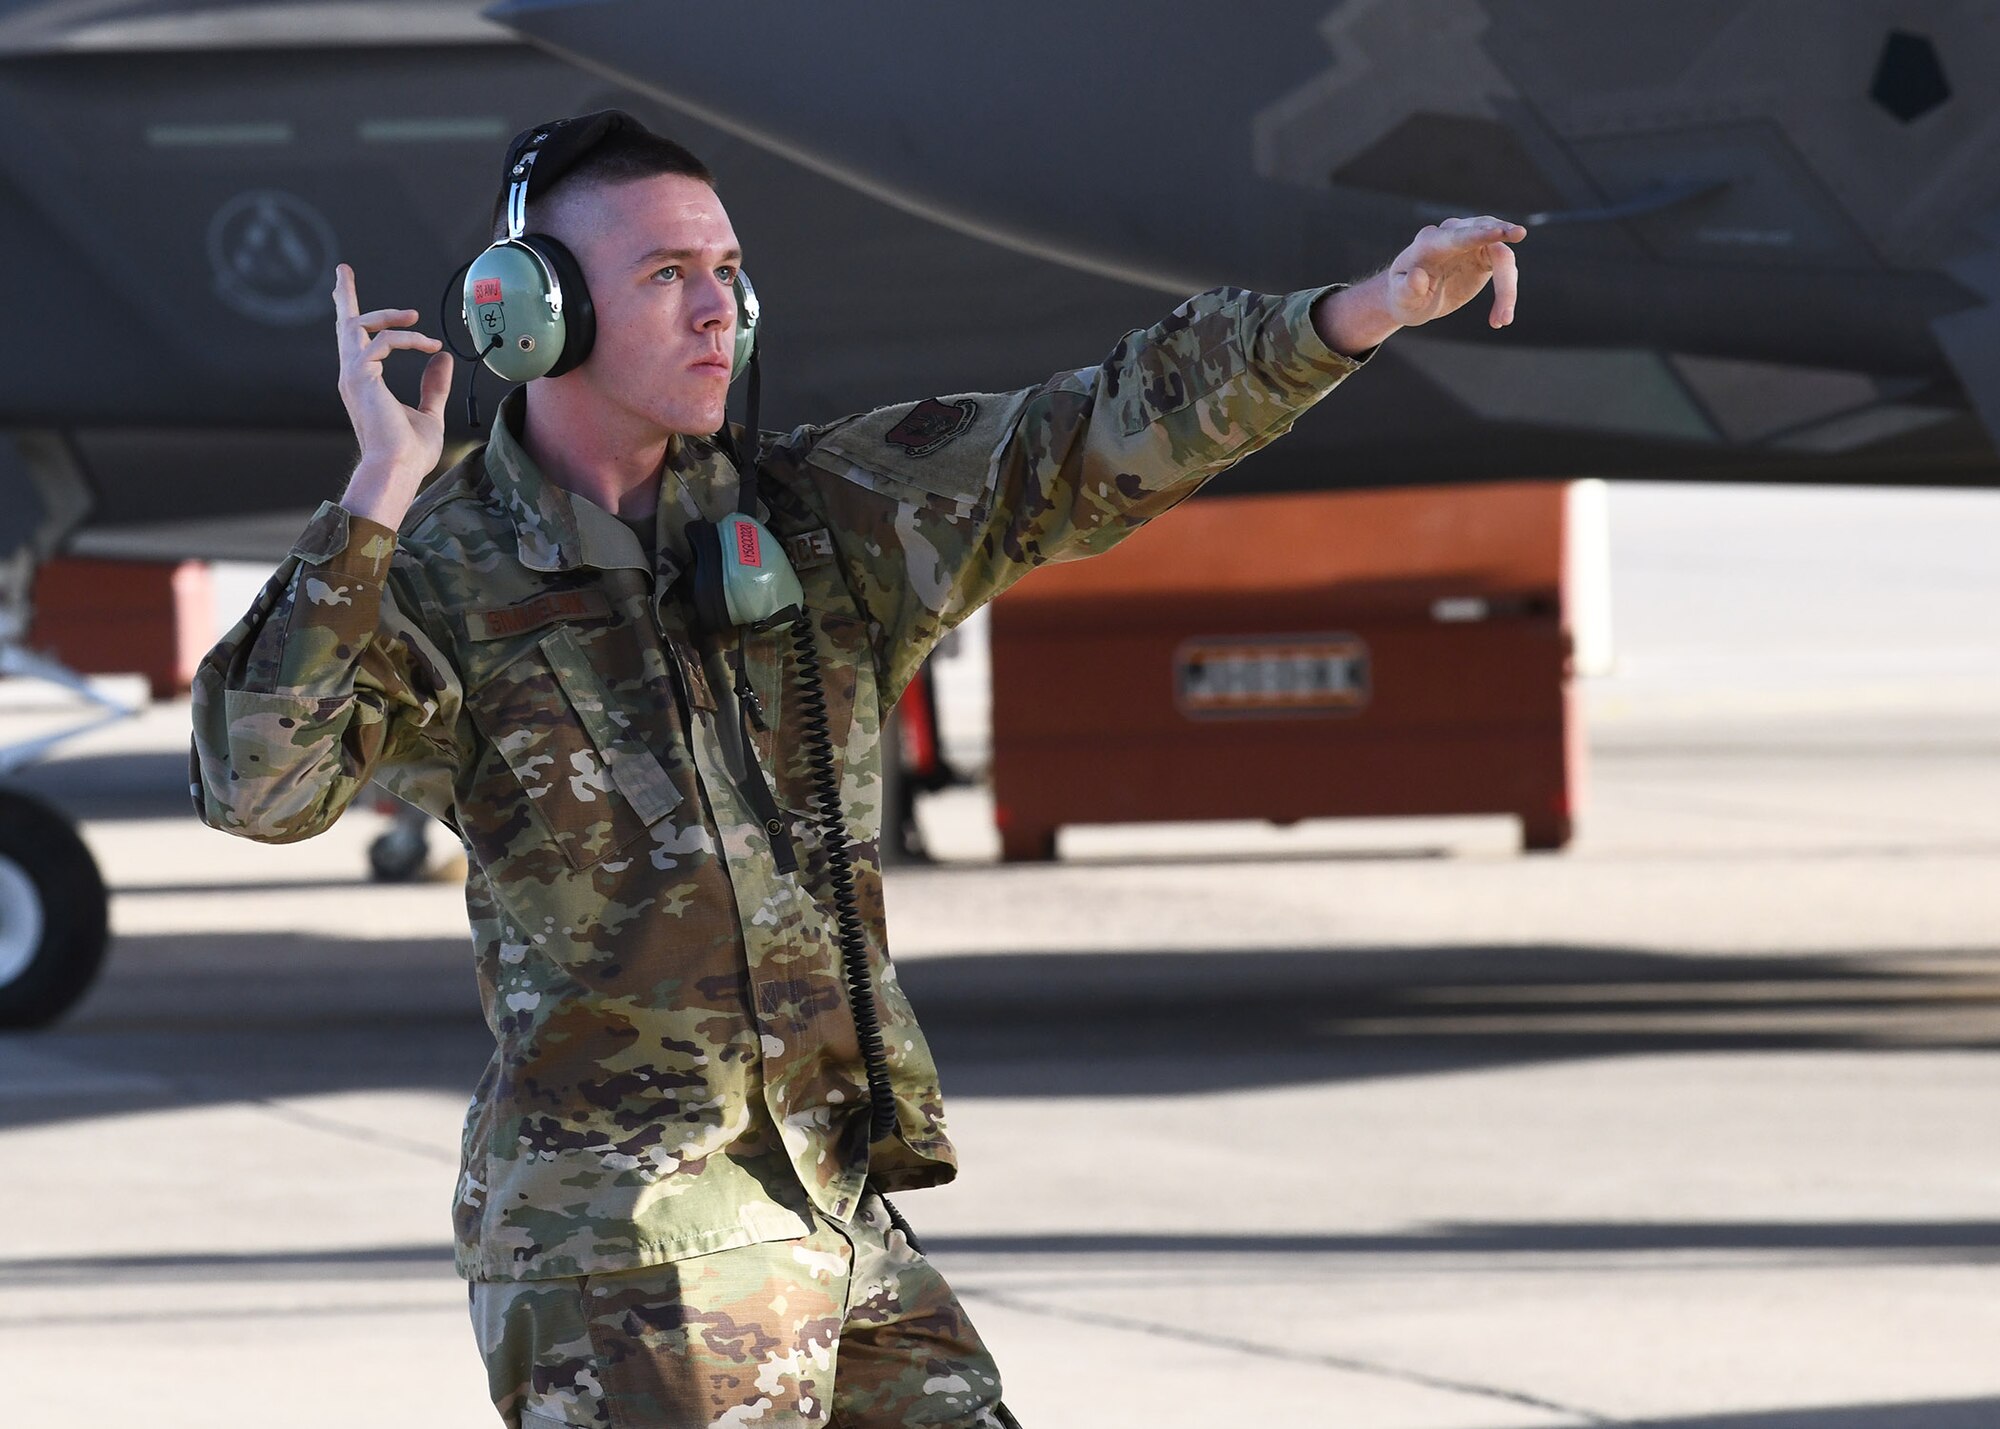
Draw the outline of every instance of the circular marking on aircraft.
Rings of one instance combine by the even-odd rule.
[[[273,326],[290,326],[326,316],[337,250],[333,227],[310,203],[283,190],[261,189],[237,194],[222,205],[208,223],[207,250],[219,298],[242,315]]]

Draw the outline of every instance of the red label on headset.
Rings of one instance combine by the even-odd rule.
[[[497,303],[502,301],[502,284],[498,278],[485,278],[475,280],[473,287],[473,299],[475,304]]]
[[[760,545],[757,527],[746,522],[735,525],[739,563],[743,565],[761,567]]]

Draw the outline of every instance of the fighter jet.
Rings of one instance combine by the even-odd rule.
[[[454,322],[451,274],[485,244],[507,137],[544,118],[616,106],[683,140],[715,168],[765,305],[766,424],[787,427],[926,393],[1013,388],[1100,359],[1122,333],[1217,282],[1276,290],[1364,276],[1445,213],[1493,213],[1529,224],[1521,320],[1501,338],[1468,314],[1389,343],[1369,371],[1370,402],[1327,404],[1215,486],[1224,493],[1567,476],[1993,484],[2000,411],[2000,147],[1987,139],[2000,109],[2000,18],[1977,4],[1698,0],[1655,13],[1572,0],[1276,0],[1243,10],[1179,0],[1077,7],[1036,0],[945,15],[903,0],[855,8],[783,0],[700,15],[666,0],[296,0],[0,0],[0,253],[12,275],[13,356],[0,397],[0,646],[19,667],[34,563],[57,551],[142,557],[278,557],[316,502],[339,491],[353,454],[329,332],[333,264],[353,263],[368,306],[410,305]],[[7,850],[66,848],[62,816],[10,795],[0,833],[0,925],[38,934],[0,941],[0,1022],[45,1021],[79,995],[102,947],[103,916],[38,922],[54,883]],[[448,458],[483,435],[455,400]],[[416,362],[389,377],[413,398]]]
[[[783,0],[730,12],[720,60],[648,0],[505,0],[485,13],[556,52],[906,211],[1055,263],[1176,294],[1221,282],[1279,291],[1357,275],[1396,253],[1416,227],[1447,214],[1491,213],[1529,224],[1521,320],[1503,339],[1483,332],[1470,308],[1441,333],[1398,337],[1368,413],[1316,412],[1245,478],[1277,486],[1587,472],[1826,481],[1991,482],[2000,409],[2000,84],[2000,14],[1990,6],[1882,0],[1831,7],[1800,0],[1716,0],[1649,8],[1564,0],[1281,0],[1233,10],[1201,0],[1079,7],[1038,0],[952,12],[903,0],[854,9]]]

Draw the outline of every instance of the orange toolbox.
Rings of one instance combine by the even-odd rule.
[[[33,619],[25,642],[84,674],[141,673],[147,677],[152,698],[164,699],[188,693],[195,668],[216,637],[213,585],[209,565],[201,561],[158,562],[59,557],[44,562],[35,576]]]
[[[1566,482],[1199,498],[1150,523],[1103,556],[1036,570],[991,607],[993,782],[1004,859],[1048,859],[1064,824],[1219,819],[1297,820],[1329,816],[1509,814],[1519,817],[1527,849],[1559,849],[1569,842],[1582,788],[1585,754],[1574,692]]]

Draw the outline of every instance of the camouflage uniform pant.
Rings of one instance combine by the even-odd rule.
[[[496,1406],[510,1429],[693,1429],[697,1426],[870,1429],[910,1426],[979,1426],[1000,1429],[992,1410],[1000,1395],[999,1374],[944,1278],[892,1226],[879,1197],[870,1194],[850,1227],[816,1215],[814,1232],[802,1239],[748,1246],[636,1270],[549,1280],[472,1283],[471,1315]]]

